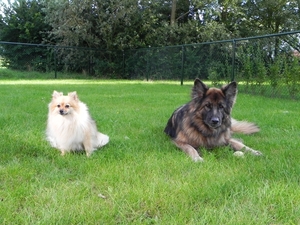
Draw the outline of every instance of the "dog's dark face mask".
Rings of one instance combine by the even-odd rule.
[[[200,106],[198,110],[200,109],[202,115],[201,116],[203,121],[207,126],[211,128],[216,129],[221,126],[225,119],[227,124],[230,120],[230,116],[231,110],[235,101],[236,96],[237,92],[237,86],[236,81],[224,86],[220,89],[214,88],[209,88],[203,83],[200,80],[196,79],[192,91],[192,96],[193,100],[197,102]]]
[[[211,101],[210,98],[208,98],[203,102],[202,107],[203,107],[202,114],[203,122],[207,125],[212,128],[217,128],[220,126],[221,126],[225,111],[225,105],[223,99],[215,101]]]

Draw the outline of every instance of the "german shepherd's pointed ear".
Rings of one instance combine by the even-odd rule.
[[[209,89],[200,79],[196,78],[194,82],[194,88],[193,86],[191,95],[192,99],[199,98],[203,98],[208,89]]]
[[[236,99],[237,91],[237,83],[234,81],[229,84],[222,87],[221,89],[224,94],[225,95],[227,100],[228,100],[229,105],[231,108],[234,104]]]

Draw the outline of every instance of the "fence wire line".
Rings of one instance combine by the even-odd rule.
[[[267,95],[265,96],[299,99],[300,68],[299,63],[300,56],[299,31],[292,31],[283,33],[227,40],[175,46],[153,47],[120,51],[114,51],[68,46],[57,46],[40,44],[9,42],[0,42],[0,58],[2,66],[10,69],[45,72],[54,72],[54,78],[59,77],[59,73],[71,73],[88,74],[95,77],[102,78],[136,79],[147,80],[179,80],[182,85],[185,80],[193,80],[196,76],[203,80],[208,80],[217,85],[235,80],[239,82],[239,91],[254,94]]]

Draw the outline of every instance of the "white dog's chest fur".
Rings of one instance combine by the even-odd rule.
[[[51,144],[53,144],[53,147],[66,150],[83,150],[83,141],[88,131],[88,125],[91,125],[89,120],[83,117],[81,117],[75,113],[72,115],[67,115],[63,116],[58,114],[53,117],[49,123],[49,137],[51,137]]]

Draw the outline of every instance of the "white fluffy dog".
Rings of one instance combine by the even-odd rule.
[[[46,133],[47,139],[50,143],[52,147],[59,149],[61,151],[61,155],[63,155],[67,152],[74,151],[85,150],[87,156],[91,155],[93,151],[105,145],[110,141],[108,136],[97,131],[96,123],[91,117],[87,107],[84,103],[79,100],[76,92],[71,92],[65,97],[62,92],[54,91],[52,95],[52,100],[49,104],[49,109]]]

